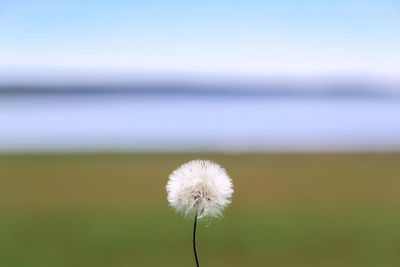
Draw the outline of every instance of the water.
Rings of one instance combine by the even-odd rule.
[[[82,95],[68,96],[64,95],[18,96],[0,96],[0,151],[59,150],[211,150],[215,151],[294,150],[341,150],[364,149],[400,149],[400,99],[346,98],[277,98],[190,96],[100,95]]]

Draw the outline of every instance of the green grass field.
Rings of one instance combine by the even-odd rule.
[[[167,205],[165,186],[169,173],[182,163],[197,158],[214,160],[226,168],[236,186],[232,205],[225,210],[223,218],[201,221],[198,230],[198,249],[202,267],[247,266],[306,267],[371,267],[400,266],[400,154],[381,154],[286,154],[267,155],[259,154],[228,155],[216,154],[156,154],[6,155],[0,156],[0,266],[11,267],[57,267],[72,266],[76,267],[159,266],[194,266],[191,240],[193,217],[182,218]]]

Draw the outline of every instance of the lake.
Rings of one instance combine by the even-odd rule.
[[[127,150],[179,150],[202,150],[239,152],[243,151],[350,150],[388,150],[400,148],[400,100],[387,98],[368,98],[346,97],[340,98],[318,97],[314,98],[300,97],[229,97],[206,95],[159,95],[101,94],[45,95],[20,94],[22,95],[0,95],[0,151],[39,151],[56,150],[87,151],[108,150],[112,151]]]

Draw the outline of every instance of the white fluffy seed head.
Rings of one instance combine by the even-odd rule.
[[[214,162],[202,160],[194,160],[180,166],[170,174],[168,183],[166,187],[168,195],[168,201],[177,211],[186,214],[192,209],[196,209],[199,217],[207,216],[212,217],[220,215],[224,207],[231,203],[230,197],[231,198],[233,191],[233,185],[230,178],[224,169]]]

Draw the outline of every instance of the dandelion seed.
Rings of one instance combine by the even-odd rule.
[[[199,265],[195,243],[197,220],[198,218],[207,217],[213,217],[221,215],[222,211],[227,205],[231,203],[231,198],[233,191],[232,181],[224,169],[214,162],[201,160],[195,160],[184,164],[170,174],[168,183],[166,187],[168,195],[168,200],[171,206],[186,216],[192,209],[196,212],[194,224],[193,239],[193,245],[197,267]]]

